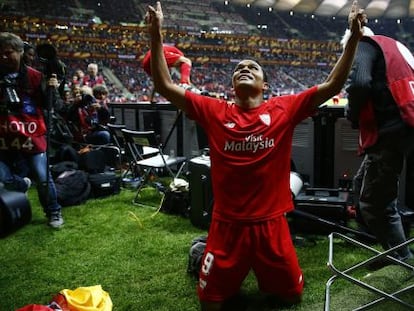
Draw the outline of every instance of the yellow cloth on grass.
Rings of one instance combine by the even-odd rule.
[[[83,287],[79,287],[74,290],[67,289],[63,289],[60,293],[64,295],[66,299],[68,306],[71,311],[112,311],[113,304],[111,299],[108,293],[102,289],[101,285],[94,285],[96,286]]]

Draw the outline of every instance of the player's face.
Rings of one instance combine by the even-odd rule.
[[[263,88],[264,81],[264,76],[263,71],[260,65],[256,62],[252,60],[242,60],[236,67],[233,73],[232,80],[233,85],[234,89],[241,88],[239,87],[247,86],[257,88]]]

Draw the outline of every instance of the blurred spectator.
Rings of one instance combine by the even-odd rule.
[[[29,66],[33,67],[36,55],[36,51],[34,46],[27,42],[24,42],[23,63]]]
[[[108,95],[109,93],[108,89],[105,85],[101,84],[98,84],[94,86],[92,90],[93,91],[93,95],[98,103],[102,106],[108,109],[109,101]]]
[[[82,85],[84,85],[88,86],[92,88],[96,85],[99,84],[105,84],[105,82],[103,76],[98,74],[98,65],[95,63],[89,63],[87,67],[87,74],[83,77],[82,81]]]
[[[83,85],[83,81],[85,74],[83,70],[78,68],[79,69],[76,69],[72,78],[72,84],[75,84],[81,86]]]
[[[70,105],[73,101],[71,89],[69,87],[65,86],[65,87],[62,94],[62,99],[64,106],[66,106]]]

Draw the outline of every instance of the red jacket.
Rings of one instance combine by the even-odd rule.
[[[404,122],[411,127],[414,127],[414,58],[407,48],[399,42],[391,38],[379,35],[365,37],[362,39],[368,41],[373,40],[382,51],[384,57],[386,68],[386,77],[389,89],[400,111],[401,117]],[[368,101],[361,109],[359,117],[360,139],[359,143],[361,152],[367,148],[375,144],[378,138],[378,131],[374,114],[374,107],[375,103]]]
[[[15,150],[27,153],[36,153],[45,152],[47,148],[46,131],[46,126],[44,118],[43,109],[46,99],[41,89],[42,73],[30,67],[26,67],[27,81],[27,86],[22,84],[26,77],[20,77],[17,84],[14,88],[20,100],[19,103],[8,103],[3,93],[0,99],[1,105],[5,104],[0,111],[0,150]]]

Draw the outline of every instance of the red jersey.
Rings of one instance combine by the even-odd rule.
[[[15,150],[27,153],[36,153],[45,152],[47,147],[46,135],[46,126],[42,107],[46,106],[46,100],[41,90],[42,73],[30,67],[27,67],[27,72],[28,88],[26,89],[19,85],[16,86],[16,91],[21,103],[9,104],[9,107],[0,107],[0,150]],[[0,98],[0,103],[6,100]]]
[[[211,164],[211,174],[214,199],[213,218],[220,220],[258,221],[265,220],[279,216],[293,209],[293,204],[290,186],[290,168],[292,137],[295,126],[304,119],[312,115],[315,111],[309,108],[309,100],[318,88],[316,86],[299,94],[271,98],[255,108],[245,109],[235,104],[219,99],[198,95],[188,91],[186,93],[188,116],[200,124],[205,130],[209,140]]]
[[[182,51],[181,51],[177,48],[175,46],[163,45],[163,50],[166,61],[168,68],[169,68],[173,67],[180,57],[184,55]],[[151,51],[149,50],[145,55],[143,60],[142,61],[142,66],[144,70],[147,74],[151,76],[150,59],[151,55]]]

